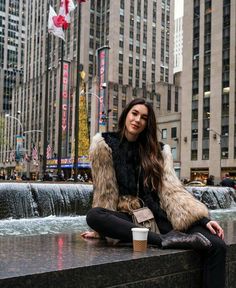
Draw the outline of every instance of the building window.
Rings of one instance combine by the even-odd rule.
[[[172,86],[168,85],[168,89],[167,102],[167,110],[169,110],[170,112],[171,108],[171,87]]]
[[[171,130],[171,138],[176,138],[177,136],[177,127],[172,127]]]
[[[194,160],[192,161],[197,160],[197,150],[191,150],[191,160]]]
[[[172,154],[173,160],[177,160],[177,151],[176,147],[172,147],[174,148],[171,148],[171,152]]]
[[[178,112],[178,108],[179,94],[177,86],[175,89],[175,112]]]
[[[121,64],[119,64],[119,74],[122,74],[123,72],[123,65]]]
[[[197,109],[193,109],[192,112],[192,121],[198,121],[198,109],[196,108]]]
[[[162,139],[167,139],[167,129],[162,129]]]
[[[192,132],[192,140],[197,140],[198,138],[198,129],[193,129]]]
[[[221,158],[224,159],[228,159],[228,147],[223,147],[221,150]]]
[[[202,160],[209,160],[209,149],[203,149],[202,152]]]
[[[132,77],[133,75],[133,71],[131,66],[129,69],[129,76]]]
[[[120,22],[124,22],[124,15],[120,15]]]

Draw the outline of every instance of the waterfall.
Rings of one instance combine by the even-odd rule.
[[[186,189],[191,193],[199,200],[205,204],[208,208],[213,210],[216,209],[223,209],[230,208],[230,207],[234,202],[236,198],[234,189],[229,187],[212,186],[196,187],[191,187],[187,186]]]
[[[52,215],[59,216],[68,216],[85,215],[92,203],[93,186],[89,184],[55,183],[18,183],[4,182],[0,184],[0,219],[5,219],[9,218],[18,219],[24,218],[47,217]],[[216,186],[194,187],[188,187],[185,188],[210,209],[225,209],[230,207],[235,201],[236,197],[236,193],[233,188]]]
[[[89,229],[86,222],[85,214],[91,206],[93,190],[93,186],[88,184],[64,183],[22,183],[2,182],[0,186],[0,236],[17,235],[31,235],[81,232]],[[234,189],[225,187],[188,187],[185,188],[198,199],[207,205],[210,210],[211,216],[215,219],[221,221],[225,219],[235,219],[236,215],[236,193]]]
[[[61,184],[35,183],[0,183],[0,219],[12,218],[17,219],[21,218],[44,217],[52,215],[61,216],[67,216],[84,215],[91,205],[92,197],[92,185],[84,184],[70,184],[66,183]]]

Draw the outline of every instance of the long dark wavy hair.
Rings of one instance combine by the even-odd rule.
[[[153,190],[157,191],[161,189],[163,176],[163,158],[161,152],[161,148],[157,136],[157,130],[156,119],[155,114],[152,107],[150,103],[146,102],[145,99],[137,98],[127,104],[120,116],[118,124],[118,131],[123,139],[125,135],[125,128],[126,119],[127,115],[134,105],[145,105],[148,110],[148,114],[147,123],[145,129],[138,135],[139,148],[141,164],[144,174],[144,186],[151,188]]]

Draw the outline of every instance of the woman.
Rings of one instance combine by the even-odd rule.
[[[173,169],[173,162],[169,146],[159,143],[157,139],[156,119],[152,106],[143,99],[135,99],[126,106],[120,117],[118,132],[98,134],[94,136],[90,151],[94,189],[93,208],[87,212],[87,223],[94,231],[83,232],[82,237],[89,238],[105,237],[115,239],[124,242],[132,242],[131,228],[136,227],[133,223],[131,215],[127,212],[118,211],[125,198],[138,196],[152,211],[161,234],[149,232],[148,237],[148,243],[163,248],[192,248],[204,253],[204,264],[203,287],[223,288],[225,280],[225,264],[226,246],[223,240],[224,236],[223,230],[216,221],[208,219],[208,211],[205,205],[200,202],[184,189]]]

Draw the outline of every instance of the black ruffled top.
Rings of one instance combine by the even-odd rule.
[[[138,141],[130,142],[125,138],[121,140],[118,133],[105,133],[101,136],[103,136],[107,144],[111,147],[112,151],[113,162],[117,180],[119,192],[120,195],[130,195],[137,196],[137,185],[139,177],[139,169],[140,165],[139,152]]]

